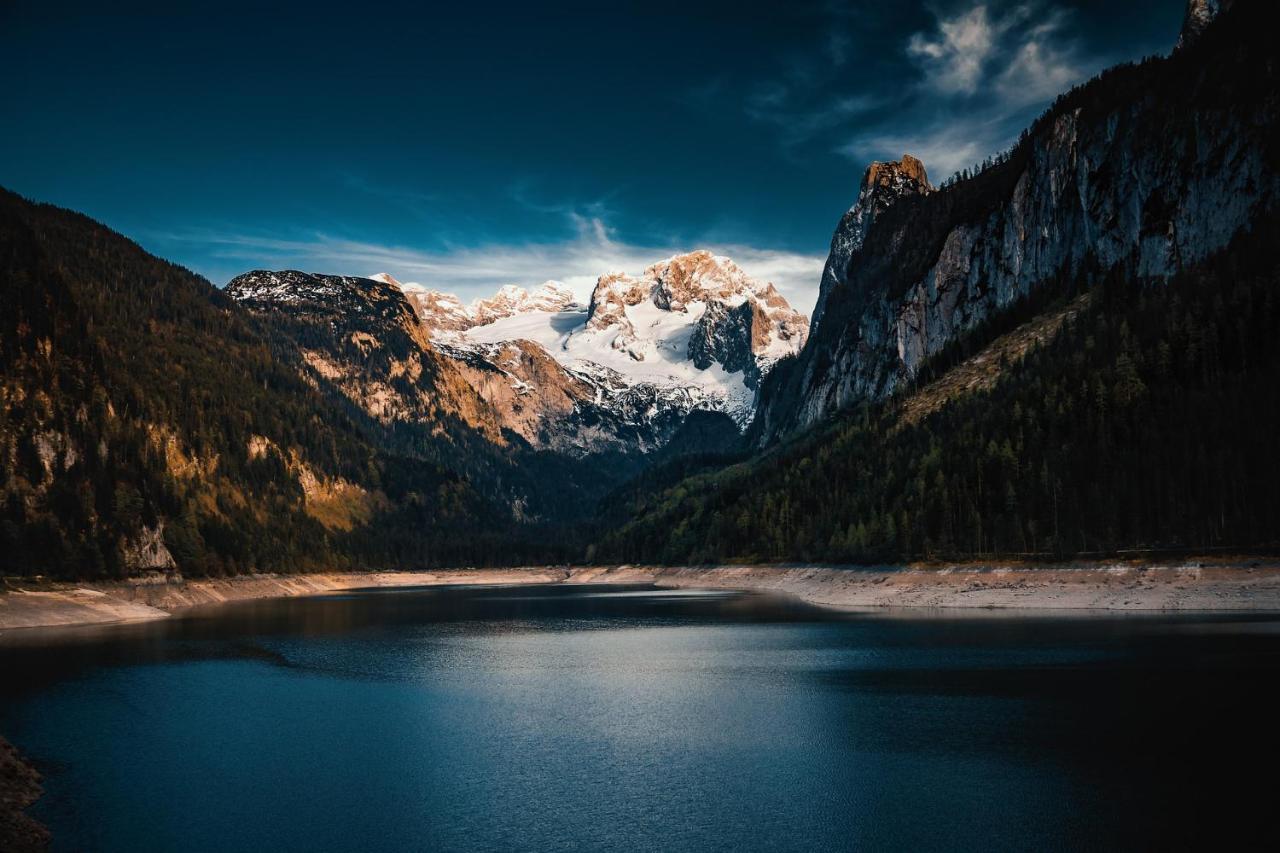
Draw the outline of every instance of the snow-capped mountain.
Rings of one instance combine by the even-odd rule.
[[[537,345],[578,378],[596,385],[599,400],[620,399],[619,391],[633,404],[636,394],[653,402],[650,417],[668,420],[663,411],[675,406],[682,415],[696,408],[728,413],[742,426],[749,420],[757,381],[778,358],[799,351],[807,333],[807,318],[792,309],[772,284],[755,281],[729,259],[699,250],[657,262],[637,277],[618,272],[600,276],[586,308],[574,305],[568,288],[551,288],[552,282],[525,299],[482,300],[477,303],[522,304],[529,307],[463,331],[450,330],[424,313],[424,322],[434,326],[433,338],[455,350],[469,348],[473,354],[492,344]]]
[[[725,413],[742,428],[749,422],[758,381],[778,358],[799,351],[807,333],[807,318],[793,310],[772,284],[756,281],[728,259],[701,250],[668,258],[634,276],[614,272],[600,277],[587,306],[576,304],[571,288],[553,280],[531,290],[509,285],[468,305],[454,296],[379,273],[366,278],[258,270],[236,278],[226,289],[236,300],[297,330],[303,360],[316,379],[331,384],[372,417],[387,421],[437,417],[447,410],[462,422],[484,426],[488,437],[515,434],[532,447],[580,456],[604,451],[647,452],[662,448],[693,410]],[[437,413],[430,401],[447,391],[444,409]]]

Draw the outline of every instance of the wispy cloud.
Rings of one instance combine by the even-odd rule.
[[[646,245],[621,240],[603,219],[574,212],[569,215],[576,231],[570,239],[547,243],[497,244],[434,251],[350,239],[318,232],[286,237],[271,234],[199,229],[150,235],[156,241],[198,248],[219,267],[246,270],[257,268],[292,269],[354,275],[388,272],[400,280],[456,293],[465,300],[490,294],[505,283],[532,286],[553,278],[570,285],[580,299],[586,300],[600,274],[613,271],[637,273],[656,261],[680,252],[703,248],[730,257],[752,276],[773,282],[798,311],[812,310],[824,257],[743,244],[705,243]]]
[[[928,7],[932,24],[892,36],[897,47],[886,51],[871,42],[866,26],[892,28],[893,15],[881,10],[853,17],[830,9],[826,33],[808,54],[783,57],[772,78],[755,83],[743,96],[743,108],[749,117],[773,129],[788,156],[803,158],[811,145],[823,144],[849,157],[860,167],[873,160],[895,159],[905,152],[920,156],[933,176],[939,180],[1007,147],[1031,118],[1061,92],[1123,57],[1090,54],[1079,37],[1078,14],[1054,0],[942,0]]]
[[[1113,58],[1087,55],[1070,33],[1071,14],[1062,8],[1036,1],[1012,5],[987,1],[963,6],[949,13],[935,12],[934,28],[909,35],[903,53],[914,66],[918,81],[892,124],[855,130],[838,150],[859,161],[895,157],[907,151],[921,158],[935,179],[941,179],[1007,147],[1036,112],[1062,92],[1113,62]]]
[[[944,94],[960,93],[973,94],[984,80],[984,73],[987,63],[999,50],[1002,37],[1028,14],[1028,7],[1020,6],[993,21],[987,5],[980,4],[947,18],[939,16],[935,32],[914,32],[907,43],[907,54],[917,60],[925,72],[927,84],[933,89]]]

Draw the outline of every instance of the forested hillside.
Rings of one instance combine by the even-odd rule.
[[[543,539],[524,552],[508,511],[483,498],[465,477],[438,462],[443,452],[395,452],[276,354],[254,318],[206,280],[148,254],[132,242],[83,216],[0,192],[0,437],[0,573],[92,577],[176,568],[194,575],[264,570],[294,571],[348,565],[392,566],[550,558],[559,553]]]
[[[659,492],[633,491],[619,495],[597,550],[605,560],[656,560],[669,563],[812,560],[850,562],[1027,554],[1060,556],[1134,548],[1272,547],[1280,543],[1280,394],[1280,261],[1276,259],[1280,222],[1271,217],[1214,258],[1167,281],[1141,279],[1132,269],[1116,268],[1090,288],[1084,278],[1062,284],[1047,310],[1090,291],[1089,308],[1065,325],[1049,344],[1006,366],[991,391],[960,396],[915,424],[904,421],[902,411],[914,388],[882,403],[867,403],[829,425],[757,458],[671,484]],[[959,344],[942,358],[956,359],[965,349]],[[935,363],[925,374],[942,373],[947,365]]]

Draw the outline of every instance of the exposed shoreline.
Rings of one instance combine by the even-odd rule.
[[[555,583],[651,583],[659,587],[735,589],[787,594],[814,605],[847,610],[908,608],[912,609],[1114,611],[1280,611],[1280,561],[1273,558],[1202,559],[1166,562],[1078,562],[1037,566],[1015,563],[964,564],[862,568],[841,568],[820,566],[614,567],[554,567],[286,575],[256,575],[224,579],[147,578],[103,583],[10,582],[0,598],[0,634],[21,629],[140,621],[165,618],[191,608],[238,600],[320,594],[366,587]]]

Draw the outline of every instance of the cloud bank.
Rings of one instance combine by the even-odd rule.
[[[808,313],[813,306],[825,257],[747,245],[700,242],[687,244],[643,245],[624,241],[599,217],[569,214],[575,227],[573,237],[559,242],[472,246],[435,251],[349,239],[317,232],[291,237],[202,229],[153,235],[156,240],[167,243],[197,244],[222,268],[244,271],[257,268],[288,269],[365,276],[384,271],[403,281],[454,293],[465,300],[490,295],[505,283],[529,287],[554,278],[571,286],[579,299],[586,300],[600,275],[614,270],[636,274],[646,267],[673,254],[703,248],[731,258],[753,277],[773,282],[796,309]]]

